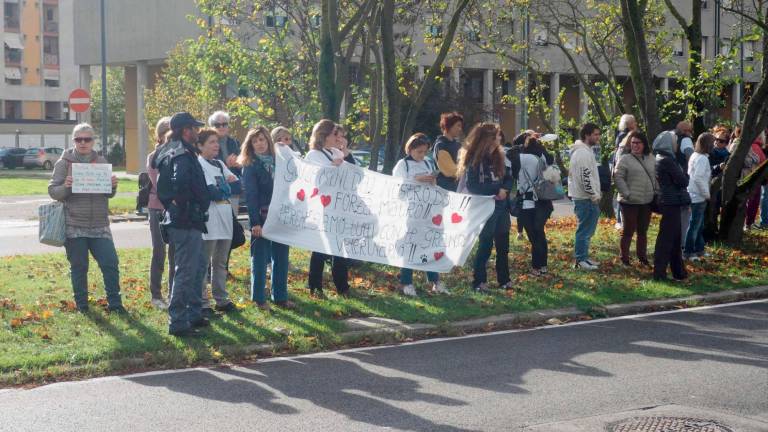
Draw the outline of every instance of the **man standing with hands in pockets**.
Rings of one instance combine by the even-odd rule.
[[[589,243],[596,229],[600,213],[599,204],[601,197],[601,191],[596,159],[592,147],[599,145],[601,134],[599,127],[592,123],[587,123],[581,128],[580,137],[571,148],[571,161],[568,179],[568,195],[573,199],[575,213],[579,222],[575,235],[575,257],[576,261],[575,269],[594,270],[598,268],[598,262],[589,259]]]

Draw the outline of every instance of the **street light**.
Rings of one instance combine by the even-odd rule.
[[[15,147],[18,148],[20,147],[20,136],[22,131],[20,129],[16,129],[15,132]]]

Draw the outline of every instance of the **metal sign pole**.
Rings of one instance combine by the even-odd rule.
[[[102,145],[100,150],[102,155],[105,154],[108,143],[107,108],[107,80],[106,57],[106,38],[105,5],[105,0],[100,0],[101,30],[101,112],[101,141]]]

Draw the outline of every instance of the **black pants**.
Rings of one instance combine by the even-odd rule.
[[[345,293],[349,291],[348,276],[348,266],[346,258],[326,255],[318,252],[313,252],[311,256],[308,283],[309,287],[311,291],[322,291],[324,266],[326,260],[330,258],[332,261],[332,277],[338,293]]]
[[[510,282],[509,271],[508,257],[509,249],[509,239],[511,227],[511,221],[506,206],[499,211],[497,211],[494,238],[494,244],[496,252],[496,268],[497,280],[500,286]]]
[[[674,278],[681,279],[687,277],[687,273],[684,268],[682,256],[681,231],[681,206],[669,206],[661,205],[661,219],[654,252],[654,279],[665,279],[668,265],[670,267]]]
[[[548,245],[544,227],[553,210],[552,202],[548,201],[535,201],[535,208],[522,210],[521,214],[517,221],[522,224],[532,248],[532,258],[531,262],[532,268],[537,269],[547,266]]]

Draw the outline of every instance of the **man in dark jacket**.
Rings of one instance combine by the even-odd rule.
[[[198,334],[197,328],[209,325],[208,320],[201,315],[201,289],[206,270],[206,258],[202,235],[206,230],[205,225],[210,199],[203,171],[197,159],[196,145],[198,130],[204,123],[198,122],[190,113],[182,112],[174,115],[169,122],[172,132],[171,142],[162,147],[154,162],[159,172],[157,189],[159,198],[166,210],[163,226],[175,255],[175,273],[169,303],[169,334],[177,336],[193,336]]]

